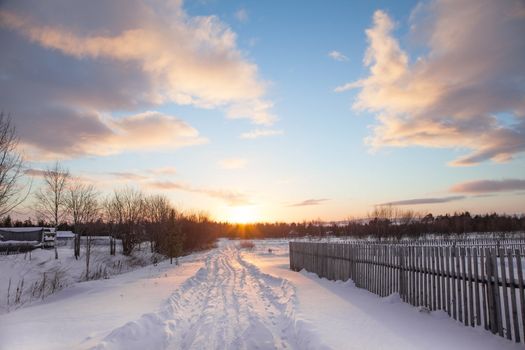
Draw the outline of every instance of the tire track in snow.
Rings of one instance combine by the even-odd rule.
[[[208,253],[204,266],[171,295],[159,312],[145,314],[138,319],[112,331],[95,349],[220,349],[298,349],[319,348],[320,344],[314,338],[303,321],[297,320],[295,314],[297,303],[295,289],[288,281],[262,273],[257,267],[243,260],[239,250],[231,245]]]

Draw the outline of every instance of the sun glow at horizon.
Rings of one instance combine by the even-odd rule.
[[[254,206],[237,206],[229,208],[227,215],[225,215],[226,221],[233,223],[243,224],[252,223],[258,220],[259,218],[258,214]]]

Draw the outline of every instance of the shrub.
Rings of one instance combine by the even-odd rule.
[[[239,248],[242,249],[246,249],[251,250],[255,248],[255,244],[251,241],[241,241],[239,245]]]

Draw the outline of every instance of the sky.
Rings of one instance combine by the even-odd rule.
[[[148,192],[165,194],[180,210],[203,210],[219,221],[264,221],[341,220],[364,217],[378,205],[389,204],[420,212],[525,213],[525,2],[517,0],[353,1],[192,1],[162,0],[70,1],[9,0],[0,2],[0,109],[11,116],[20,137],[20,147],[37,185],[39,172],[58,160],[81,180],[94,183],[104,194],[129,185]]]

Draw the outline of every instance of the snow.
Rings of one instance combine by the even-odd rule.
[[[58,259],[55,259],[55,253],[53,249],[38,249],[20,254],[0,255],[0,314],[20,308],[38,302],[59,290],[85,280],[85,273],[86,267],[84,246],[82,244],[80,259],[75,259],[72,247],[58,247]],[[153,258],[160,259],[157,255],[150,253],[148,245],[142,249],[134,251],[131,257],[123,256],[118,248],[116,256],[109,255],[109,246],[93,246],[90,259],[90,278],[105,278],[151,264]],[[18,287],[20,295],[19,301],[15,302]]]
[[[182,264],[176,268],[165,261],[156,266],[152,265],[107,279],[78,283],[28,307],[0,316],[0,349],[87,349],[94,346],[113,329],[156,309],[168,298],[173,291],[196,272],[203,265],[200,254],[180,259]]]
[[[245,258],[249,263],[256,264],[263,272],[283,277],[296,287],[299,304],[296,318],[311,325],[316,335],[330,348],[339,349],[516,349],[521,347],[479,328],[469,328],[451,319],[443,311],[427,313],[400,301],[398,294],[382,298],[363,289],[356,288],[352,281],[336,282],[318,278],[315,274],[304,271],[298,273],[289,270],[288,256],[273,257],[269,255],[245,254]]]
[[[4,241],[0,241],[0,245],[17,245],[21,246],[26,245],[30,246],[39,244],[41,242],[37,241],[25,241],[11,240],[8,240]]]
[[[0,348],[5,349],[233,349],[282,349],[517,349],[522,347],[481,329],[466,327],[450,318],[442,312],[430,312],[402,303],[397,294],[382,298],[354,286],[352,282],[333,282],[304,271],[298,273],[289,270],[287,242],[278,240],[256,241],[254,250],[239,249],[238,242],[222,240],[218,248],[179,259],[180,265],[171,265],[166,261],[107,279],[78,283],[28,307],[0,315]]]

